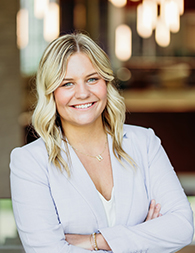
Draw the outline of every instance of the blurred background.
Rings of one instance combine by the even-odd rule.
[[[86,31],[109,55],[121,94],[124,96],[127,109],[126,123],[144,126],[153,128],[155,132],[161,139],[164,147],[169,156],[194,211],[195,209],[195,78],[195,1],[189,0],[69,0],[0,0],[0,116],[1,120],[0,127],[0,237],[0,252],[24,252],[18,237],[13,216],[10,198],[9,173],[9,156],[12,149],[34,140],[35,136],[30,126],[33,107],[36,102],[35,89],[35,76],[39,61],[46,46],[58,36],[77,29]],[[180,251],[186,253],[195,252],[195,241],[191,245]]]

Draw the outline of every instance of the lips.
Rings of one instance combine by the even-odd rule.
[[[89,103],[77,105],[73,105],[74,108],[79,109],[86,109],[90,107],[95,103],[93,102],[91,103]]]

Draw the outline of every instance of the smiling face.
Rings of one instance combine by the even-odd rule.
[[[105,80],[100,77],[97,71],[92,64],[89,58],[83,53],[77,52],[70,57],[68,61],[65,75],[63,81],[60,85],[54,92],[54,96],[57,109],[61,119],[63,129],[65,132],[67,128],[73,126],[84,126],[99,123],[103,122],[102,121],[101,115],[106,105],[107,101],[107,89]]]

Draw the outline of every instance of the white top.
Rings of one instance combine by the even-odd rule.
[[[99,191],[97,191],[99,194],[100,198],[102,202],[106,213],[108,224],[109,227],[113,227],[115,225],[116,215],[115,203],[114,192],[114,186],[112,190],[111,198],[110,200],[106,200]]]

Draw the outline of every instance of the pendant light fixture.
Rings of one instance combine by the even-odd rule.
[[[131,57],[132,51],[132,32],[129,26],[122,24],[116,28],[115,35],[115,53],[118,59],[122,61],[126,61],[127,60]]]
[[[50,42],[56,38],[58,37],[59,33],[59,5],[57,3],[53,2],[49,3],[48,11],[46,13],[44,19],[44,26],[43,30],[44,38],[46,41]]]
[[[39,19],[43,19],[45,15],[45,14],[47,11],[49,4],[49,0],[34,0],[34,16]]]
[[[126,5],[127,1],[128,0],[109,0],[114,6],[119,7],[124,7]]]
[[[157,22],[155,33],[155,39],[158,45],[160,45],[162,47],[167,47],[170,43],[170,31],[166,25],[160,17]]]
[[[144,38],[148,38],[152,35],[153,29],[154,29],[156,25],[157,15],[157,4],[153,1],[148,0],[146,1],[145,1],[141,4],[138,5],[137,10],[137,31],[140,36]]]
[[[165,47],[170,44],[170,32],[177,33],[180,29],[180,17],[184,12],[184,0],[143,0],[143,2],[137,6],[137,31],[140,36],[144,38],[149,38],[152,34],[155,29],[155,38],[158,45]],[[159,7],[160,14],[157,19],[158,14],[157,13]]]

